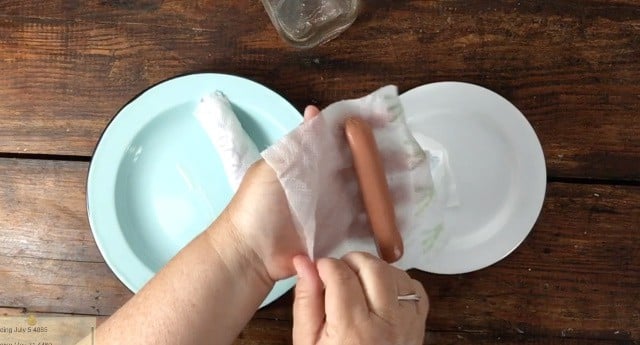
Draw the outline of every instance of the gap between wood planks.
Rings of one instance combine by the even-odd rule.
[[[94,263],[101,264],[106,262],[103,260],[99,261],[93,260],[79,260],[69,259],[51,258],[47,258],[47,260],[54,261],[66,262],[85,263]],[[0,252],[0,257],[13,258],[27,259],[40,260],[43,258],[41,257],[32,256],[18,255],[5,255],[1,253]],[[1,309],[3,307],[1,306],[0,306]]]
[[[601,185],[624,186],[640,186],[640,179],[636,180],[620,180],[614,179],[592,178],[573,177],[553,176],[547,176],[547,183],[585,184],[586,185]],[[83,162],[91,162],[92,158],[87,156],[69,155],[38,154],[24,153],[6,153],[0,152],[0,158],[17,159],[43,160],[60,161]]]

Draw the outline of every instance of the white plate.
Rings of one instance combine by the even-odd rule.
[[[483,268],[498,262],[518,247],[531,230],[541,210],[546,189],[546,166],[541,145],[533,129],[521,112],[503,97],[487,89],[471,84],[456,82],[442,82],[420,86],[401,95],[409,126],[414,133],[419,133],[438,141],[447,150],[460,201],[460,206],[447,209],[445,223],[450,239],[447,245],[419,268],[432,273],[449,274],[465,273]]]

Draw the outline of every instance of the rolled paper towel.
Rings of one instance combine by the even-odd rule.
[[[248,168],[261,157],[255,144],[243,128],[235,113],[233,111],[230,103],[226,96],[220,91],[203,96],[195,111],[195,116],[208,135],[212,143],[218,152],[229,183],[233,191],[237,190]]]

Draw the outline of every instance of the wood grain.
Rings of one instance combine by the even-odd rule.
[[[85,191],[87,163],[81,162],[68,162],[36,160],[2,159],[0,163],[0,236],[0,255],[13,257],[42,258],[57,260],[104,262],[96,246],[89,228],[86,212]]]
[[[360,96],[391,82],[403,91],[425,83],[447,80],[474,82],[499,92],[522,110],[541,138],[551,181],[585,180],[619,181],[629,185],[549,183],[544,209],[532,234],[511,256],[489,268],[465,275],[441,276],[412,270],[430,293],[432,305],[425,344],[640,344],[640,187],[631,186],[640,182],[640,4],[635,0],[478,0],[403,1],[369,0],[355,25],[336,40],[311,50],[300,51],[287,47],[277,37],[259,1],[98,0],[80,1],[56,0],[42,2],[0,0],[0,156],[45,158],[49,155],[89,157],[105,125],[124,104],[151,85],[179,74],[208,71],[236,74],[256,80],[279,92],[300,109],[309,102],[323,106],[336,100]],[[84,190],[88,163],[37,159],[0,159],[0,315],[71,313],[98,315],[101,322],[132,296],[110,271],[94,243],[86,218]],[[292,292],[257,313],[235,344],[290,344]]]
[[[425,83],[446,80],[459,80],[481,84],[502,94],[522,110],[537,131],[544,148],[550,176],[640,181],[640,90],[640,2],[628,0],[607,1],[551,0],[527,1],[369,1],[355,25],[336,40],[312,50],[298,51],[285,46],[277,37],[259,1],[92,1],[84,2],[55,0],[42,3],[5,0],[0,5],[0,152],[88,156],[109,120],[125,103],[151,85],[175,75],[205,70],[242,75],[262,83],[282,94],[300,109],[307,103],[325,105],[340,99],[360,96],[390,82],[398,85],[403,91]]]
[[[428,343],[486,343],[575,344],[604,343],[631,344],[640,339],[640,243],[637,239],[640,234],[640,187],[549,183],[545,204],[539,221],[523,245],[503,261],[487,269],[464,275],[444,276],[412,271],[412,276],[422,281],[431,297],[432,309],[428,323],[429,330],[439,332]],[[14,193],[1,192],[0,198],[3,238],[19,236],[20,230],[32,226],[32,234],[21,238],[19,246],[26,248],[24,255],[17,255],[13,246],[0,245],[0,279],[1,283],[0,306],[22,308],[35,312],[55,312],[101,315],[111,314],[132,295],[113,275],[96,254],[86,222],[70,221],[84,216],[84,180],[80,178],[86,171],[87,163],[16,159],[0,159],[0,174],[13,181],[0,186],[0,191],[10,190],[10,186],[16,186]],[[292,296],[290,292],[272,305],[259,311],[242,344],[250,344],[263,336],[267,343],[286,343],[291,315]],[[46,195],[65,195],[68,201],[63,223],[56,212],[57,206]],[[21,214],[31,219],[26,226],[20,217],[6,211],[6,206],[20,202]],[[72,260],[63,259],[55,250],[44,248],[45,244],[52,248],[61,248]],[[67,244],[74,241],[89,249],[73,251]],[[261,319],[284,322],[260,326]]]
[[[433,331],[427,331],[424,342],[425,345],[471,345],[520,344],[543,345],[607,345],[634,344],[632,340],[628,340],[623,336],[619,336],[614,339],[589,339],[574,337],[569,334],[557,337],[532,337],[526,334],[515,334],[515,335],[476,331],[472,332],[456,331],[451,332]],[[272,345],[291,344],[291,322],[262,319],[253,319],[247,326],[235,343],[237,345],[262,345],[267,344]]]
[[[44,312],[71,313],[95,315],[109,315],[113,313],[132,296],[131,292],[116,278],[104,262],[100,263],[57,260],[36,258],[14,257],[0,255],[0,279],[3,283],[0,298],[0,306],[17,307],[24,307],[31,311]]]
[[[497,335],[479,332],[449,332],[427,331],[424,342],[425,345],[447,345],[454,344],[461,345],[472,344],[476,345],[495,344],[510,344],[514,343],[523,344],[548,345],[590,345],[594,344],[607,345],[633,344],[622,339],[583,339],[567,337],[552,338],[554,337],[538,337],[534,338],[523,335],[512,336],[506,335]],[[254,318],[247,325],[234,344],[239,345],[276,345],[291,344],[291,329],[292,325],[291,321]],[[19,308],[0,308],[0,316],[7,316],[26,317],[32,314],[36,316],[68,316],[68,314],[42,313],[32,313]],[[98,326],[107,319],[103,316],[98,316],[97,321]]]

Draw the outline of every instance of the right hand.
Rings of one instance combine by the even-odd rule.
[[[295,290],[293,340],[293,345],[357,345],[361,344],[382,345],[417,345],[423,343],[425,328],[425,323],[429,308],[428,297],[421,283],[410,278],[406,272],[396,268],[369,254],[356,252],[345,255],[341,260],[325,258],[318,260],[316,266],[305,256],[294,257],[294,266],[298,275],[298,282]],[[418,301],[398,301],[397,296],[415,293],[422,298]]]

